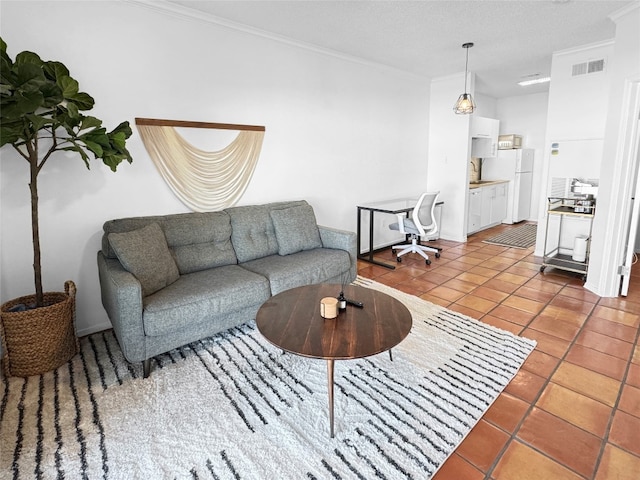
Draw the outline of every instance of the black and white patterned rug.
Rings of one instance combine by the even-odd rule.
[[[430,478],[450,455],[510,381],[535,346],[535,342],[492,327],[372,281],[359,279],[359,283],[401,299],[413,314],[414,326],[408,337],[393,350],[393,362],[386,353],[360,360],[337,361],[335,365],[335,439],[328,436],[326,362],[283,353],[262,339],[253,322],[158,357],[150,378],[142,378],[141,366],[126,363],[111,330],[82,338],[80,354],[55,371],[32,377],[3,379],[0,407],[0,471],[9,478],[170,479],[311,479]]]
[[[525,249],[535,245],[537,232],[537,224],[524,224],[524,225],[506,230],[506,231],[493,237],[483,240],[484,243],[510,247]]]

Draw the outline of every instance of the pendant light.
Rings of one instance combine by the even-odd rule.
[[[462,45],[462,48],[466,49],[465,77],[465,82],[464,93],[460,95],[453,109],[456,114],[471,114],[475,110],[476,106],[470,93],[467,93],[467,80],[468,72],[467,74],[468,60],[468,49],[474,46],[474,43],[469,42]]]

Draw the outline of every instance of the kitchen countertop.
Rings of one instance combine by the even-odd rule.
[[[481,187],[482,187],[510,182],[507,180],[481,180],[480,182],[476,183],[469,183],[469,189],[473,189]]]

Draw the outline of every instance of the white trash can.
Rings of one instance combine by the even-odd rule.
[[[583,262],[586,261],[586,256],[588,236],[584,235],[580,235],[576,237],[575,236],[572,256],[572,260],[579,262]]]

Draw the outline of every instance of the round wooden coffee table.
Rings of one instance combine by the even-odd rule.
[[[299,287],[282,292],[272,297],[261,306],[256,317],[257,328],[268,341],[285,351],[307,357],[327,360],[330,436],[334,437],[333,393],[334,389],[334,360],[363,358],[389,350],[401,342],[408,334],[412,325],[412,318],[410,312],[401,302],[386,294],[372,289],[350,285],[344,287],[344,294],[346,298],[362,302],[363,308],[348,305],[335,319],[326,319],[320,316],[320,300],[324,297],[336,297],[340,292],[340,286],[332,284],[321,284]]]

